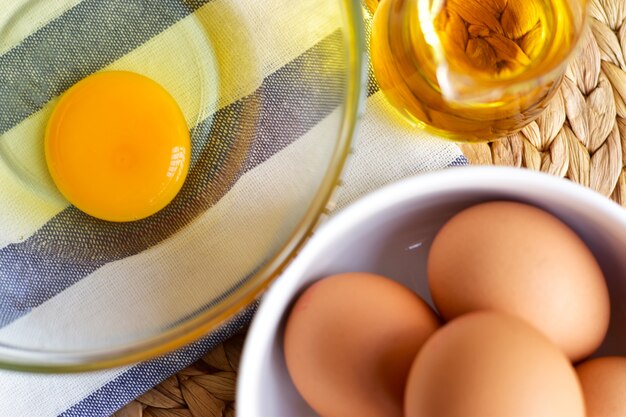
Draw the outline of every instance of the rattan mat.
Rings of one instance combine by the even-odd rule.
[[[560,89],[542,116],[521,132],[489,144],[461,144],[461,148],[472,164],[505,165],[538,170],[569,179],[598,191],[626,207],[626,23],[626,0],[591,0],[589,7],[591,29],[584,37],[578,55],[571,63]],[[245,334],[242,333],[227,341],[193,365],[166,380],[117,412],[114,417],[209,417],[234,416],[235,389],[239,359]]]

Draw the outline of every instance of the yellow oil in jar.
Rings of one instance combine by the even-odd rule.
[[[447,138],[463,141],[481,141],[490,140],[516,132],[538,116],[556,90],[565,68],[564,62],[569,55],[582,29],[584,0],[383,0],[377,8],[373,21],[371,45],[372,64],[378,83],[388,99],[400,113],[412,122]]]

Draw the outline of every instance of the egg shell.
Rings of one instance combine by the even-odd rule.
[[[626,416],[626,357],[621,357],[613,356],[611,357],[603,357],[589,360],[579,364],[576,368],[583,390],[588,417],[621,417]]]
[[[400,284],[384,277],[366,273],[346,273],[329,277],[313,284],[299,298],[293,307],[287,321],[284,337],[284,348],[287,367],[293,382],[304,399],[319,414],[326,417],[339,416],[385,416],[389,417],[402,416],[403,395],[407,375],[413,359],[424,342],[439,326],[439,319],[431,308],[416,294]]]
[[[516,202],[498,201],[476,205],[457,214],[445,224],[435,237],[428,257],[428,280],[433,299],[441,315],[448,321],[468,312],[483,309],[496,309],[522,317],[542,331],[564,351],[571,360],[577,361],[592,353],[601,343],[607,331],[609,320],[609,296],[602,272],[595,258],[583,241],[568,226],[552,215],[536,207]]]
[[[574,369],[564,354],[540,332],[516,317],[493,311],[483,311],[467,314],[445,325],[424,344],[412,366],[407,382],[405,402],[406,417],[429,416],[461,417],[508,416],[532,416],[571,417],[584,416],[584,406],[581,389]]]

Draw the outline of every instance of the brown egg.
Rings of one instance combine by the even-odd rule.
[[[525,322],[513,316],[493,311],[482,311],[468,314],[454,320],[441,328],[424,344],[412,366],[407,382],[405,401],[406,417],[431,416],[462,417],[508,416],[530,416],[571,417],[584,416],[584,406],[581,389],[574,369],[564,354],[542,334]]]
[[[626,416],[626,357],[605,357],[589,360],[577,366],[576,369],[581,383],[586,404],[587,417],[622,417]]]
[[[284,338],[284,347],[287,366],[291,378],[301,395],[316,412],[325,417],[340,416],[384,416],[389,417],[402,416],[403,393],[407,375],[414,357],[427,338],[439,327],[439,321],[432,309],[414,293],[395,281],[376,275],[364,273],[347,273],[330,277],[317,282],[307,289],[296,302],[288,318]]]
[[[581,359],[593,352],[601,343],[606,333],[609,320],[609,296],[602,272],[595,258],[581,239],[559,219],[540,209],[522,203],[500,201],[478,204],[459,213],[446,223],[436,236],[429,254],[428,265],[429,285],[435,304],[444,318],[449,320],[471,311],[483,309],[496,309],[522,317],[542,331],[574,361]]]

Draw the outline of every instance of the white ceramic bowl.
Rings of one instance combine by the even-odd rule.
[[[454,214],[471,205],[488,200],[505,199],[521,201],[536,205],[556,215],[578,233],[597,257],[608,282],[612,305],[612,318],[608,335],[598,354],[626,354],[626,304],[619,301],[626,299],[626,211],[601,195],[565,180],[527,170],[489,167],[467,167],[454,169],[418,176],[389,186],[366,197],[344,210],[321,228],[266,294],[247,337],[238,384],[237,407],[239,416],[303,417],[316,415],[298,394],[288,375],[283,355],[282,340],[285,317],[298,294],[311,283],[328,275],[350,271],[367,271],[390,277],[413,289],[430,302],[425,265],[430,244],[437,230]]]

